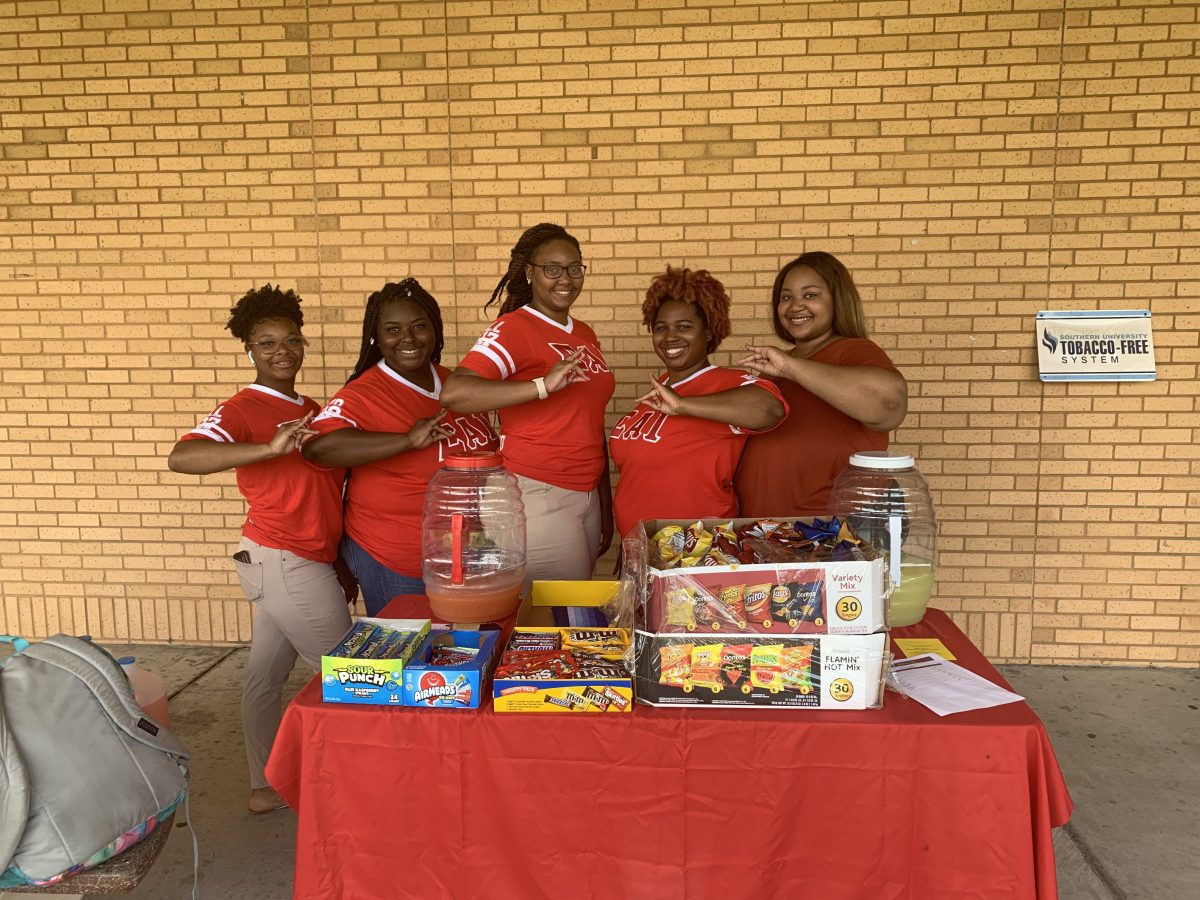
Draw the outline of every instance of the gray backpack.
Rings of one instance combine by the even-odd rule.
[[[34,645],[4,636],[17,650],[0,665],[0,890],[18,885],[52,883],[102,862],[146,836],[185,799],[188,787],[187,750],[166,728],[150,720],[134,701],[132,689],[117,661],[89,641],[58,634]]]

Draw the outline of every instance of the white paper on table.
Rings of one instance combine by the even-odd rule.
[[[933,654],[921,655],[893,662],[888,681],[897,690],[941,716],[970,710],[987,708],[1024,700],[1022,696],[1002,688],[963,667]]]

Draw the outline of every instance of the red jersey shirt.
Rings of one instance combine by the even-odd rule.
[[[642,403],[615,425],[609,440],[610,453],[621,474],[614,494],[613,509],[619,534],[624,537],[645,518],[694,519],[709,517],[735,517],[739,511],[732,480],[750,431],[711,420],[687,416],[669,416]],[[775,384],[738,370],[710,366],[671,386],[682,397],[704,396],[749,385],[760,387],[786,403]],[[666,380],[665,372],[658,377],[659,382]]]
[[[828,500],[833,480],[846,467],[853,452],[888,449],[888,433],[875,431],[837,410],[791,380],[780,378],[777,382],[790,408],[790,414],[775,431],[749,439],[734,481],[743,516],[822,516],[827,513]],[[821,363],[850,366],[873,366],[893,371],[897,369],[884,351],[868,339],[840,338],[821,349],[810,358]]]
[[[312,561],[333,562],[342,531],[342,469],[318,471],[309,466],[297,450],[269,460],[235,468],[237,487],[247,502],[249,511],[241,533],[260,545],[289,551]],[[281,424],[319,409],[318,403],[307,397],[292,398],[264,386],[251,385],[217,407],[196,428],[182,436],[181,440],[210,440],[225,443],[269,443]]]
[[[345,531],[376,560],[393,571],[415,578],[422,577],[421,521],[427,484],[448,454],[497,449],[499,442],[486,417],[480,414],[462,416],[449,411],[443,424],[454,430],[453,438],[353,468],[349,479],[345,515]],[[350,427],[369,432],[407,433],[418,419],[432,417],[442,410],[439,397],[448,369],[434,364],[434,390],[427,391],[404,378],[382,361],[336,393],[310,426],[322,434]]]
[[[546,375],[553,366],[578,348],[585,349],[582,369],[590,380],[573,383],[546,398],[499,410],[503,436],[501,447],[507,469],[515,473],[570,490],[589,491],[596,488],[605,465],[604,447],[605,409],[615,389],[615,379],[606,363],[593,330],[581,321],[571,318],[564,326],[527,305],[496,319],[459,364],[480,376],[496,380],[527,380]]]

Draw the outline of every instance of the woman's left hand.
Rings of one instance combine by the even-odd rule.
[[[645,404],[669,416],[679,415],[680,410],[681,398],[671,387],[658,382],[653,376],[650,380],[651,389],[638,400],[638,404]]]

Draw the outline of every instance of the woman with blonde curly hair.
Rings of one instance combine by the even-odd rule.
[[[653,279],[642,306],[643,322],[651,334],[653,347],[666,370],[650,379],[650,390],[638,400],[637,407],[618,422],[609,438],[610,453],[621,473],[614,497],[614,513],[619,534],[626,537],[641,520],[655,518],[687,519],[736,516],[739,510],[731,482],[748,435],[773,429],[789,411],[776,385],[741,371],[711,365],[709,356],[730,333],[730,299],[722,284],[707,271],[668,267],[666,273]]]

